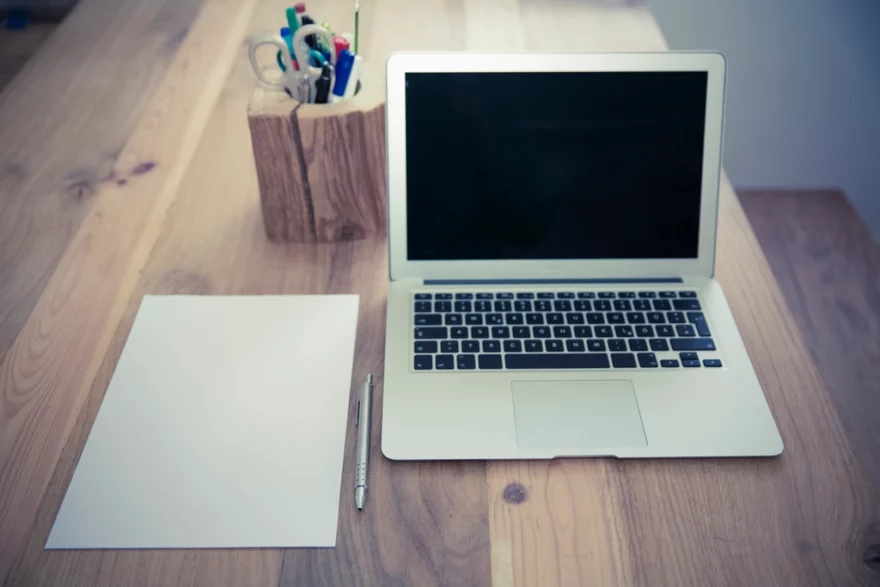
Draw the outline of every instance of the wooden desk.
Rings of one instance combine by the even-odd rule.
[[[352,390],[366,371],[377,374],[377,406],[381,406],[385,295],[387,276],[385,242],[374,240],[332,245],[272,245],[264,237],[244,110],[254,84],[243,47],[245,32],[278,28],[285,4],[277,0],[209,0],[190,14],[186,2],[85,0],[0,98],[0,429],[0,577],[5,585],[746,585],[877,585],[880,575],[868,565],[880,565],[880,506],[854,455],[729,183],[723,181],[717,270],[787,446],[781,458],[724,460],[393,463],[382,458],[375,441],[369,509],[357,514],[348,490],[342,496],[337,548],[321,550],[43,551],[44,543],[143,295],[160,293],[247,294],[354,292],[362,296]],[[363,0],[360,22],[371,90],[380,91],[384,57],[391,49],[660,50],[666,45],[648,10],[590,2],[521,0]],[[113,118],[116,80],[107,73],[136,76],[140,70],[112,53],[126,48],[126,35],[148,30],[150,76],[140,80],[151,96],[117,94],[137,115],[128,127]],[[351,28],[350,2],[314,2],[309,8],[341,30]],[[353,477],[354,427],[348,433],[343,484]],[[63,84],[66,67],[79,69]],[[113,21],[111,7],[127,16]],[[381,433],[381,408],[373,429]]]

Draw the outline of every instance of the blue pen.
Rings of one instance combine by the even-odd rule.
[[[291,32],[289,27],[282,27],[280,30],[280,36],[286,41],[292,61],[296,60],[293,49]],[[286,72],[286,68],[284,65],[280,49],[276,55],[276,60],[278,65],[282,72]]]
[[[338,102],[342,101],[354,61],[354,56],[349,50],[341,50],[338,56],[335,71],[336,77],[330,101],[332,103]]]

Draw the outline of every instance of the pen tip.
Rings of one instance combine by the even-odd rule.
[[[372,384],[372,374],[368,374],[366,378],[367,383]]]

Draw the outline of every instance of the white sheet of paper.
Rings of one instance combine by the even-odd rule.
[[[49,549],[106,548],[295,547],[335,547],[358,307],[358,296],[145,296],[46,544]]]

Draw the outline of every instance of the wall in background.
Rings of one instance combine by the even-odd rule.
[[[728,63],[724,164],[732,182],[739,187],[842,187],[876,238],[880,242],[880,0],[649,0],[649,4],[672,49],[709,49],[724,52]]]

